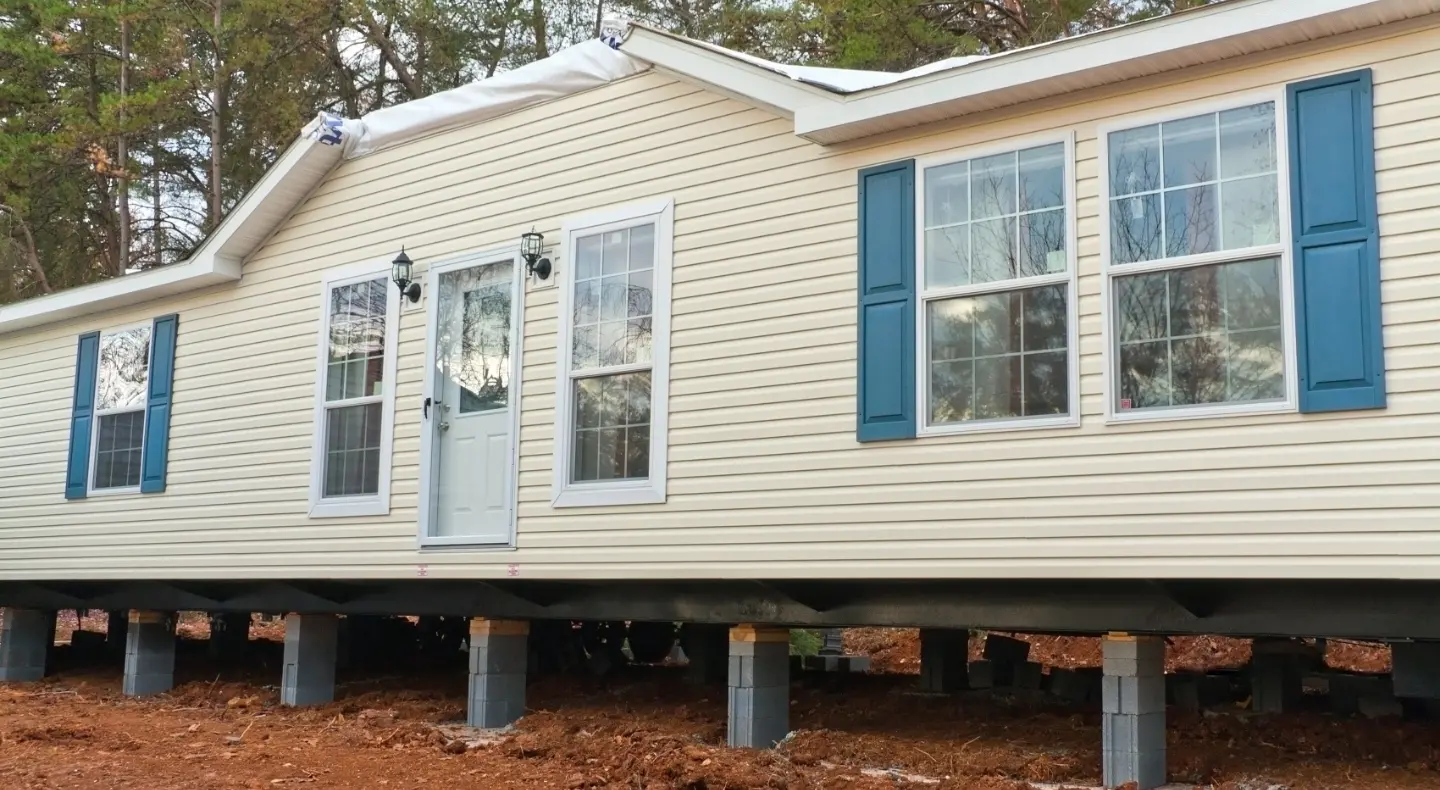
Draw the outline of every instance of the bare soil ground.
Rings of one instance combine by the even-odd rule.
[[[871,656],[873,672],[919,674],[920,650],[918,629],[873,628],[854,628],[845,631],[845,647],[848,654]],[[1223,669],[1237,669],[1247,664],[1251,654],[1250,640],[1213,636],[1186,636],[1170,638],[1167,650],[1167,671],[1202,672]],[[1076,668],[1101,666],[1101,650],[1099,637],[1012,634],[996,632],[1031,643],[1030,659],[1049,667]],[[1334,669],[1366,673],[1390,671],[1389,649],[1382,645],[1331,640],[1326,653],[1327,664]],[[982,657],[984,639],[974,638],[970,644],[971,661]]]
[[[791,725],[795,736],[774,752],[724,749],[726,689],[688,685],[674,668],[636,668],[604,681],[551,677],[529,687],[530,712],[511,733],[472,748],[449,726],[463,719],[465,684],[463,659],[385,677],[342,674],[337,703],[304,711],[277,707],[280,644],[258,639],[243,670],[221,669],[207,662],[202,645],[188,639],[182,645],[175,691],[144,701],[119,696],[120,667],[74,668],[63,647],[57,649],[58,673],[41,684],[0,686],[0,789],[129,788],[149,790],[230,790],[234,788],[410,788],[700,790],[939,788],[943,790],[1021,790],[1034,781],[1087,786],[1099,783],[1099,714],[1002,696],[926,697],[909,693],[914,681],[905,675],[803,676],[793,687]],[[1346,720],[1319,713],[1253,718],[1240,711],[1192,718],[1170,716],[1169,763],[1174,781],[1213,783],[1231,790],[1277,786],[1298,790],[1411,790],[1440,787],[1440,726],[1430,722]],[[1083,645],[1051,642],[1054,655],[1088,662]],[[180,632],[187,637],[201,628],[187,619]],[[896,777],[901,774],[938,781],[928,784]]]

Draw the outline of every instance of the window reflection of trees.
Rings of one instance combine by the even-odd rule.
[[[1068,413],[1067,286],[1060,284],[1022,290],[932,302],[930,306],[931,421],[935,424],[990,419]]]
[[[1261,104],[1111,133],[1109,143],[1111,264],[1115,265],[1278,244],[1278,177],[1276,172],[1274,104]],[[1268,256],[1262,259],[1170,269],[1143,274],[1117,276],[1113,281],[1121,409],[1277,399],[1284,397],[1279,260]]]
[[[1120,397],[1132,408],[1277,399],[1283,397],[1282,322],[1278,259],[1270,259],[1195,267],[1116,278],[1115,287],[1119,348]]]
[[[150,338],[149,327],[139,327],[102,336],[97,389],[97,408],[102,410],[144,406],[146,399]]]
[[[327,400],[342,400],[379,394],[378,387],[383,383],[385,327],[388,294],[386,279],[381,278],[334,288],[331,292],[328,368],[327,373]]]

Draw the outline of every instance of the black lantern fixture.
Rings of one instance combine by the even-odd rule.
[[[542,280],[547,279],[551,273],[552,267],[549,259],[543,257],[543,234],[534,231],[533,226],[530,232],[522,234],[520,252],[526,263],[527,273]]]
[[[418,302],[421,295],[421,285],[412,279],[413,263],[404,250],[402,245],[402,250],[392,263],[392,279],[400,290],[401,295],[413,303]]]

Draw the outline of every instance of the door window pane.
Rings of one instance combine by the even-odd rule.
[[[651,373],[645,372],[583,378],[574,381],[575,423],[572,445],[572,482],[623,479],[643,479],[649,475],[649,426],[651,402]]]
[[[437,347],[437,371],[450,385],[445,392],[458,394],[458,413],[465,414],[504,408],[508,405],[511,368],[511,298],[513,264],[497,263],[443,273],[439,279],[439,305]],[[442,393],[442,401],[454,396]]]
[[[1123,411],[1149,408],[1218,403],[1276,400],[1284,398],[1284,376],[1279,258],[1191,267],[1115,278],[1115,307],[1118,339],[1119,409]]]
[[[931,301],[927,308],[930,424],[1068,413],[1068,286],[1059,284],[993,294]]]

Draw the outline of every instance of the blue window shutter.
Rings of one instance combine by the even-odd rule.
[[[168,450],[168,439],[173,389],[174,361],[178,328],[178,315],[173,314],[154,319],[152,334],[152,345],[149,372],[149,386],[142,457],[141,493],[159,493],[165,491]]]
[[[1300,411],[1313,412],[1382,408],[1386,405],[1381,314],[1379,239],[1375,179],[1371,71],[1367,69],[1288,85],[1290,169]]]
[[[859,172],[859,239],[858,386],[857,440],[862,442],[912,438],[916,435],[915,400],[915,309],[915,167],[913,159],[864,169]]]
[[[88,491],[89,461],[94,413],[100,334],[93,332],[80,336],[78,344],[75,381],[72,409],[71,430],[65,487],[65,499],[84,499]]]

